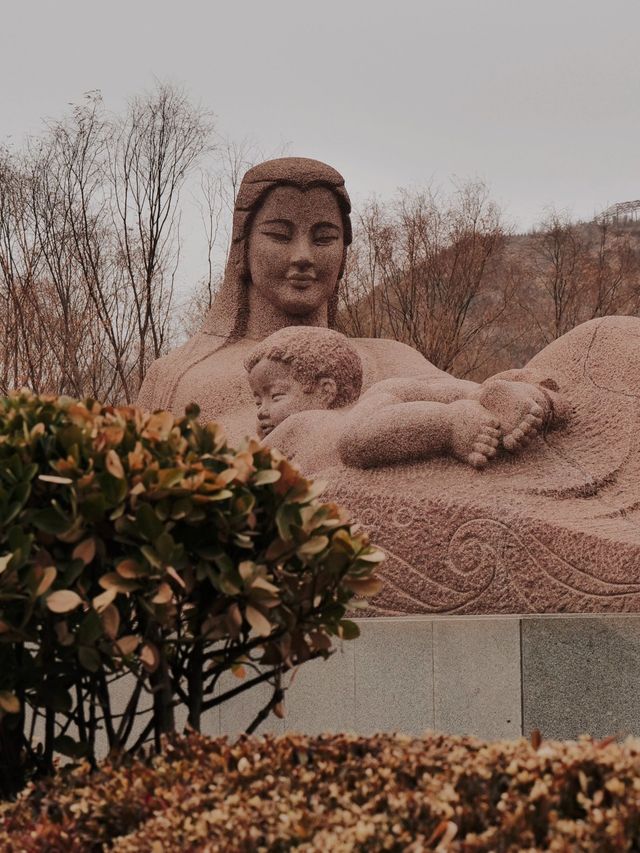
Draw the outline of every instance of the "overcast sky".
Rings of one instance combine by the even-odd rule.
[[[18,144],[26,133],[38,133],[43,116],[57,117],[87,90],[100,89],[109,109],[120,110],[128,97],[152,86],[154,77],[183,84],[192,97],[216,115],[218,129],[235,139],[252,136],[266,153],[288,144],[287,153],[320,158],[342,171],[355,203],[374,192],[387,197],[398,187],[446,183],[450,177],[484,179],[516,228],[528,229],[550,205],[583,219],[614,202],[640,198],[640,1],[632,0],[394,0],[374,4],[371,0],[224,0],[107,0],[8,0],[3,5],[0,39],[1,92],[0,139]]]

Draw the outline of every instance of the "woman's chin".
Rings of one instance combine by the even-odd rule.
[[[327,298],[323,293],[319,293],[317,287],[300,289],[289,288],[285,294],[282,294],[278,302],[278,307],[286,313],[298,317],[318,313],[327,302]]]
[[[302,321],[305,317],[309,317],[318,313],[324,303],[316,299],[312,300],[297,297],[299,298],[287,300],[282,305],[282,310],[287,314],[297,318]]]

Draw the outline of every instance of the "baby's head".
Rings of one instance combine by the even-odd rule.
[[[338,408],[349,405],[358,399],[362,383],[362,367],[359,355],[344,335],[326,328],[307,326],[294,326],[281,329],[268,337],[254,348],[244,363],[258,408],[258,432],[263,438],[290,415],[305,410]]]

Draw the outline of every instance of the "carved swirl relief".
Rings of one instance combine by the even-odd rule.
[[[383,591],[370,602],[369,615],[395,615],[411,613],[460,613],[625,612],[640,610],[640,565],[635,548],[613,547],[611,542],[593,540],[582,554],[578,543],[585,536],[542,521],[516,519],[501,521],[491,517],[475,517],[461,522],[453,505],[435,502],[414,506],[408,501],[384,498],[377,494],[359,508],[365,496],[358,490],[340,496],[388,555],[379,572],[386,583]]]

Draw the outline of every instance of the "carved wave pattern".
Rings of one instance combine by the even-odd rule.
[[[624,558],[617,568],[606,561],[607,570],[599,571],[606,558],[607,547],[602,557],[595,551],[595,560],[569,560],[561,555],[563,543],[560,536],[558,548],[552,548],[522,522],[514,522],[515,529],[507,523],[490,517],[478,517],[468,520],[456,519],[448,505],[411,507],[402,501],[383,507],[384,501],[377,495],[358,513],[352,495],[344,501],[353,507],[358,520],[371,532],[373,540],[385,550],[388,558],[379,570],[386,587],[370,603],[369,615],[398,615],[410,613],[623,612],[640,610],[640,567],[630,573]],[[589,572],[577,563],[589,564]]]

